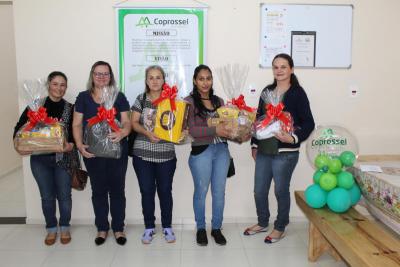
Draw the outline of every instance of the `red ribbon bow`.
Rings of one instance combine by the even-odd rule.
[[[266,127],[274,118],[283,122],[285,126],[289,126],[290,122],[290,117],[286,116],[283,111],[284,107],[284,105],[281,101],[277,106],[275,106],[271,104],[270,103],[266,105],[266,111],[267,115],[265,119],[261,122],[261,127]]]
[[[45,107],[38,107],[40,108],[36,111],[29,110],[27,114],[28,118],[29,119],[28,124],[24,129],[24,131],[29,131],[35,127],[37,123],[41,122],[42,123],[46,124],[50,124],[54,123],[58,121],[56,118],[48,117],[48,115]]]
[[[115,116],[117,113],[115,108],[113,107],[112,109],[106,110],[103,106],[99,106],[98,109],[97,115],[87,120],[89,125],[90,126],[91,126],[102,121],[105,121],[110,125],[111,129],[115,131],[116,132],[120,131],[120,129],[116,123],[115,120]]]
[[[250,108],[252,107],[247,106],[244,100],[244,96],[241,94],[237,99],[233,98],[231,102],[231,104],[236,106],[241,110],[245,110],[249,112],[254,112],[255,110],[255,108]]]
[[[178,91],[176,86],[175,84],[172,88],[166,83],[164,83],[162,92],[161,93],[160,97],[153,101],[152,104],[156,106],[157,105],[161,102],[166,99],[169,99],[170,101],[171,110],[173,111],[177,110],[176,109],[175,99],[177,95],[177,91]]]

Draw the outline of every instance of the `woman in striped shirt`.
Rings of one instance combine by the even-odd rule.
[[[131,108],[132,112],[131,121],[133,129],[137,134],[133,147],[133,154],[132,161],[134,169],[138,179],[142,200],[142,210],[144,218],[145,230],[142,236],[142,244],[148,244],[152,242],[155,231],[155,218],[154,214],[155,206],[155,193],[157,192],[159,198],[161,213],[161,219],[164,237],[168,243],[173,243],[176,239],[173,231],[171,227],[173,202],[172,195],[172,184],[176,166],[176,158],[174,144],[169,142],[164,141],[155,136],[151,129],[144,127],[147,116],[158,108],[151,103],[160,97],[163,86],[165,82],[165,71],[159,66],[149,66],[145,72],[145,93],[139,94]]]

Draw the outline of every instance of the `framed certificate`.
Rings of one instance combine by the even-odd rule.
[[[291,31],[291,55],[293,59],[295,67],[315,67],[316,43],[316,31]]]

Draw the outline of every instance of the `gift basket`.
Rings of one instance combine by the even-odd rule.
[[[46,110],[43,106],[46,99],[47,92],[46,83],[39,79],[35,81],[25,81],[23,85],[23,90],[22,94],[28,104],[29,109],[27,114],[28,120],[18,131],[15,138],[15,145],[17,150],[22,152],[45,153],[61,152],[64,149],[65,131],[63,123],[56,118],[49,117]]]
[[[261,95],[262,100],[264,101],[265,105],[266,114],[262,116],[255,122],[254,127],[254,136],[259,140],[267,139],[273,136],[281,131],[292,133],[294,129],[293,126],[293,120],[289,112],[283,111],[284,105],[281,101],[279,96],[277,96],[274,92],[269,90],[265,90]]]
[[[178,90],[176,86],[171,87],[165,82],[160,97],[152,102],[153,106],[157,106],[157,109],[154,120],[153,125],[151,128],[156,136],[161,139],[170,142],[178,144],[186,143],[188,139],[186,138],[188,137],[185,130],[187,128],[188,104],[186,101],[176,99],[177,94]]]
[[[117,132],[120,131],[121,123],[114,117],[117,113],[116,109],[113,106],[119,92],[116,87],[110,86],[103,87],[101,105],[98,109],[97,115],[89,119],[85,130],[84,143],[89,146],[87,151],[98,157],[113,158],[117,159],[121,157],[121,146],[120,142],[115,143],[109,138],[109,134],[113,131]]]
[[[256,109],[246,105],[244,97],[241,93],[245,83],[249,69],[249,66],[241,66],[237,64],[232,65],[228,65],[217,69],[217,72],[224,90],[226,94],[231,100],[227,102],[227,104],[217,109],[217,118],[210,118],[207,122],[209,126],[216,126],[221,123],[225,124],[227,128],[232,130],[232,134],[229,140],[241,142],[251,136],[252,124],[254,122],[256,115]]]

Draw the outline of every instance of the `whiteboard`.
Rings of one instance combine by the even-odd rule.
[[[260,52],[260,67],[269,68],[275,55],[279,53],[286,53],[292,56],[293,32],[313,32],[315,35],[315,45],[307,45],[307,49],[303,51],[296,45],[297,54],[308,56],[314,53],[313,64],[309,66],[305,64],[293,62],[297,67],[320,68],[351,68],[352,32],[352,21],[353,5],[323,5],[289,4],[260,4],[261,15]]]

